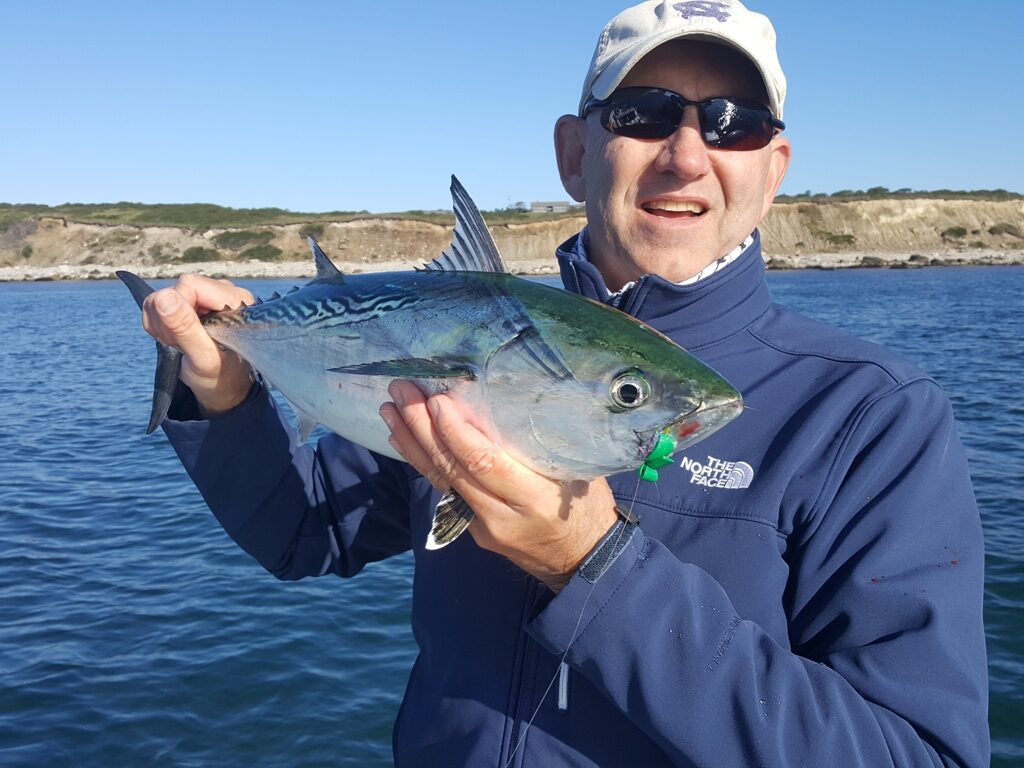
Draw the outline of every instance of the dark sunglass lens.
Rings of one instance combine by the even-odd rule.
[[[646,139],[663,139],[672,134],[678,126],[683,112],[667,92],[625,89],[614,96],[602,114],[602,123],[604,128],[614,134],[631,138]]]
[[[742,103],[728,99],[713,99],[704,106],[701,125],[705,140],[709,145],[724,149],[745,150],[761,149],[770,142],[774,134],[770,111],[759,105]]]

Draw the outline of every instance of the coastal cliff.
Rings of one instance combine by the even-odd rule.
[[[158,226],[82,221],[41,212],[0,222],[0,280],[108,278],[116,268],[129,268],[149,277],[174,276],[188,270],[230,276],[302,276],[310,273],[310,260],[304,236],[312,234],[343,269],[351,272],[408,268],[436,257],[450,242],[452,221],[443,215],[347,215],[343,221],[324,220],[225,227]],[[876,266],[921,266],[929,264],[995,264],[1024,263],[1024,199],[988,200],[915,198],[819,202],[776,202],[761,229],[769,268]],[[497,246],[514,270],[525,272],[553,271],[552,248],[584,226],[582,215],[552,216],[524,215],[512,222],[490,222]]]

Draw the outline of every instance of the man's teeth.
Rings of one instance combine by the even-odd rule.
[[[683,212],[696,214],[700,214],[704,212],[704,208],[696,203],[687,201],[669,201],[653,201],[643,206],[649,210],[659,210],[669,212]]]

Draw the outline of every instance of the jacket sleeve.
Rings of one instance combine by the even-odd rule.
[[[865,407],[814,503],[788,541],[789,582],[784,595],[791,649],[780,645],[763,628],[739,615],[729,595],[705,570],[677,559],[662,543],[637,532],[614,563],[593,586],[577,575],[527,628],[547,648],[585,676],[679,765],[988,766],[987,675],[982,617],[983,547],[979,516],[949,402],[934,383],[919,380]]]
[[[365,565],[409,549],[409,468],[403,463],[375,454],[333,434],[322,438],[315,448],[299,443],[295,431],[285,422],[265,387],[257,383],[247,401],[220,419],[200,420],[192,394],[180,384],[164,430],[190,477],[229,536],[273,575],[287,581],[331,572],[346,577],[357,574]]]

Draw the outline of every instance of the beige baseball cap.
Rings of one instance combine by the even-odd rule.
[[[786,90],[786,80],[777,56],[775,31],[767,16],[750,11],[737,0],[647,0],[618,14],[605,27],[600,37],[584,83],[579,112],[590,97],[604,99],[611,95],[632,68],[648,53],[665,42],[681,38],[689,38],[727,45],[739,51],[752,61],[762,76],[773,116],[781,121]]]

